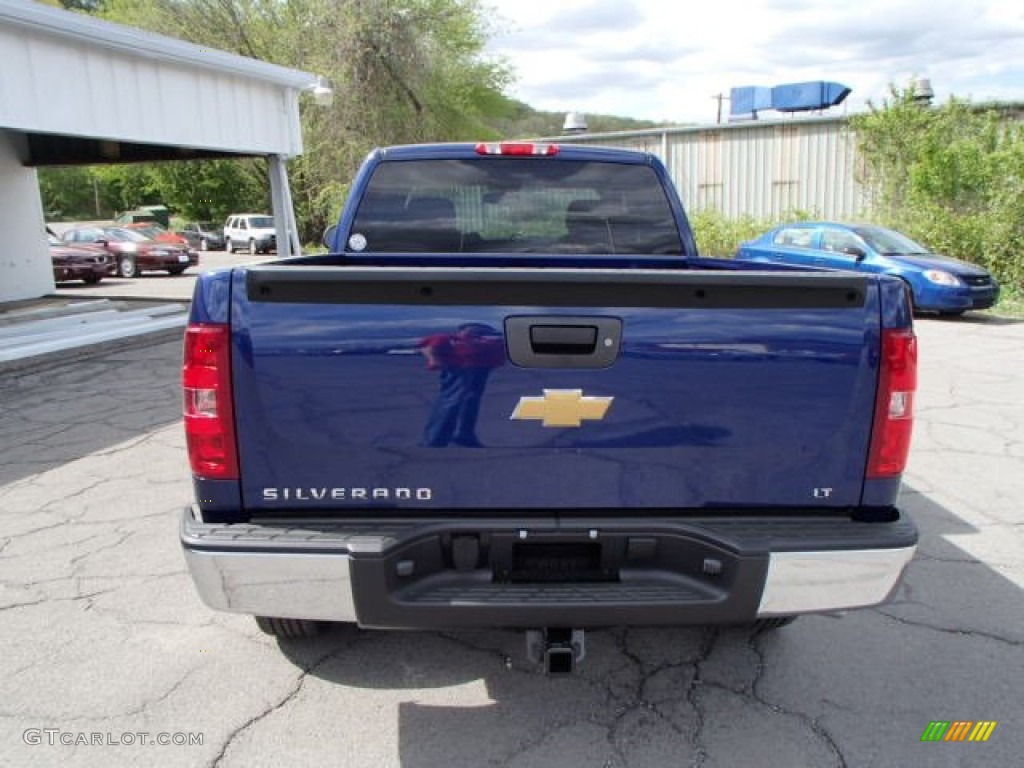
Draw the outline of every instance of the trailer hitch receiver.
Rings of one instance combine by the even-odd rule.
[[[585,658],[585,635],[583,629],[553,628],[526,630],[527,656],[532,663],[543,665],[547,676],[564,676],[572,674],[577,664]]]

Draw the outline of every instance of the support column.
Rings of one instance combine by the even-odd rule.
[[[273,212],[277,234],[277,256],[283,258],[301,254],[301,244],[298,237],[297,226],[285,163],[287,158],[282,155],[269,155],[268,160],[268,172],[271,188]]]
[[[51,261],[45,235],[45,224],[36,171],[23,165],[22,160],[27,153],[24,137],[20,134],[0,129],[0,232],[4,232],[0,252],[0,302],[36,298],[55,291]]]

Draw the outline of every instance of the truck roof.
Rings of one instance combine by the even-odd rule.
[[[471,142],[398,145],[374,149],[374,154],[379,154],[381,159],[396,160],[447,159],[470,158],[484,155],[477,148],[481,146],[495,147],[513,145],[557,146],[557,155],[538,156],[538,160],[557,158],[575,160],[613,162],[629,164],[650,164],[653,158],[650,153],[635,150],[579,145],[569,143],[520,141],[497,141],[495,142]]]

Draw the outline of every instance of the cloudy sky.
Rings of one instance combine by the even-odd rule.
[[[868,98],[877,101],[886,95],[888,82],[904,84],[913,76],[928,77],[940,101],[952,94],[978,101],[993,99],[1024,101],[1024,1],[1015,0],[708,0],[697,3],[674,0],[483,0],[495,10],[497,31],[488,50],[507,59],[518,77],[511,94],[538,109],[613,114],[660,121],[709,123],[716,119],[716,95],[736,86],[779,84],[812,80],[838,81],[853,89],[842,110],[864,111]]]

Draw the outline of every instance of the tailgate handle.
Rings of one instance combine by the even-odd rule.
[[[597,342],[597,325],[542,325],[538,324],[530,327],[530,342],[532,351],[536,354],[577,355],[588,355],[594,353]]]
[[[550,316],[514,316],[505,318],[506,341],[511,362],[522,367],[541,368],[603,368],[612,365],[618,357],[622,334],[622,319],[615,317],[591,316]]]

